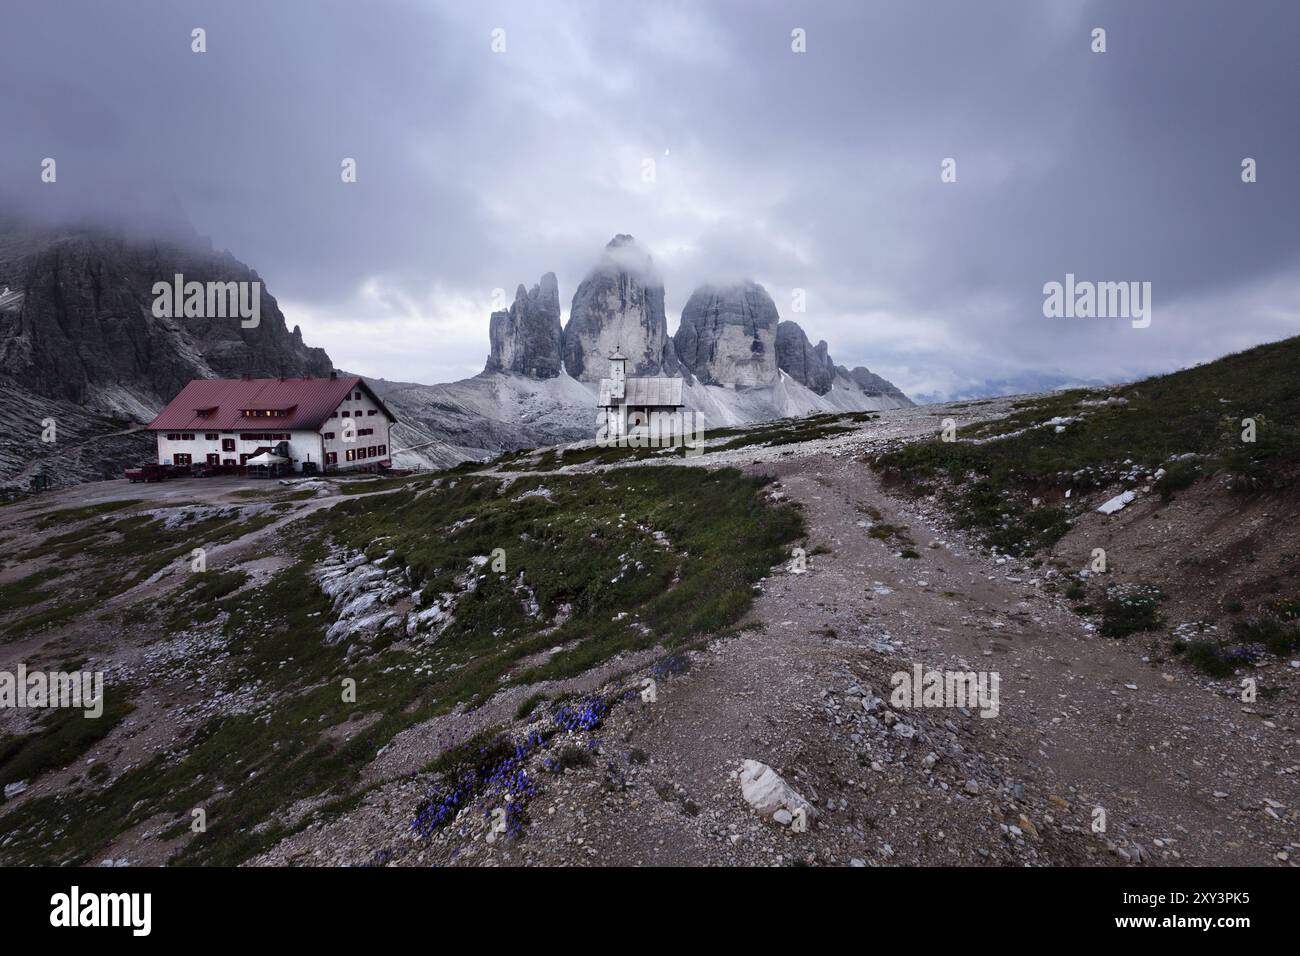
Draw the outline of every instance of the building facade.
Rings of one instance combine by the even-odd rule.
[[[656,431],[667,423],[671,434],[680,435],[682,429],[681,414],[683,407],[683,379],[679,377],[627,377],[626,372],[627,358],[617,349],[610,359],[610,378],[600,379],[598,401],[600,416],[598,431],[602,441],[617,442],[628,437],[647,436],[654,415]],[[668,437],[659,432],[654,438]]]
[[[287,467],[293,471],[373,470],[391,467],[390,428],[397,420],[364,380],[357,376],[332,376],[328,378],[288,378],[191,381],[161,412],[147,428],[156,434],[158,463],[180,466],[201,465],[241,467],[250,459],[266,451],[288,459]]]

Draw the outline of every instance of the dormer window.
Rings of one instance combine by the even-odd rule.
[[[246,418],[262,418],[285,417],[290,415],[295,411],[297,406],[296,405],[285,408],[275,409],[241,409],[242,416]]]

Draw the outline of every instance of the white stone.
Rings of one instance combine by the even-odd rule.
[[[739,777],[743,797],[760,816],[772,818],[781,810],[785,810],[792,820],[795,812],[802,809],[809,819],[815,816],[815,809],[770,766],[755,760],[744,760]]]
[[[1136,494],[1133,490],[1128,490],[1112,498],[1097,508],[1098,512],[1109,515],[1119,511],[1136,499]]]

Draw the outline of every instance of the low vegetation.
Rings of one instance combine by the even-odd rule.
[[[1100,632],[1104,637],[1123,638],[1139,632],[1156,630],[1162,623],[1159,607],[1165,596],[1158,588],[1148,585],[1125,586],[1113,585],[1108,589],[1102,608],[1102,620]]]
[[[1052,502],[1061,502],[1066,488],[1079,492],[1134,482],[1134,468],[1167,469],[1158,486],[1166,500],[1201,477],[1220,469],[1231,474],[1237,491],[1257,491],[1290,486],[1300,472],[1300,391],[1295,388],[1295,368],[1300,365],[1300,337],[1229,356],[1202,366],[1107,390],[1074,390],[1019,403],[1007,417],[959,430],[956,441],[944,442],[938,434],[932,440],[906,445],[876,457],[871,463],[888,479],[916,494],[938,494],[962,526],[977,530],[986,545],[1010,554],[1029,554],[1054,543],[1069,529],[1073,505],[1043,504],[1050,492]],[[1254,422],[1254,442],[1243,441],[1246,419]]]
[[[0,817],[0,863],[83,864],[92,861],[121,832],[149,821],[179,842],[178,863],[231,865],[243,862],[364,795],[361,772],[398,732],[461,706],[476,706],[505,686],[577,674],[624,651],[683,646],[734,625],[752,604],[754,587],[805,533],[799,509],[766,501],[763,481],[732,470],[673,469],[520,478],[512,483],[464,474],[411,482],[342,503],[290,525],[277,542],[293,562],[258,583],[225,568],[192,575],[141,629],[185,621],[184,626],[220,630],[224,645],[219,667],[197,659],[187,680],[248,703],[185,728],[186,745],[111,776],[99,771],[51,794],[30,797]],[[365,548],[372,557],[388,551],[428,593],[457,588],[473,557],[504,550],[504,571],[481,565],[478,584],[458,604],[452,625],[436,640],[411,640],[395,629],[356,643],[325,644],[323,635],[334,619],[331,603],[316,587],[311,568],[336,547]],[[239,535],[257,516],[235,513],[221,519],[196,519],[172,533],[156,519],[141,514],[102,522],[75,543],[94,569],[109,561],[141,566],[132,580],[164,561],[176,561],[197,543]],[[3,741],[6,759],[22,758],[31,777],[85,752],[86,741],[61,742],[67,731],[48,726],[38,732],[44,743]],[[594,714],[589,702],[532,696],[518,711],[533,715],[538,729],[581,730]],[[207,812],[207,831],[191,834],[191,810]],[[78,575],[92,601],[100,582]],[[355,681],[355,700],[343,693],[345,680]],[[555,758],[576,767],[576,758],[558,750]],[[50,544],[52,555],[73,544]]]

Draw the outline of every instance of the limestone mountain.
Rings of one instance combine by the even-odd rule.
[[[832,388],[836,375],[836,369],[830,357],[827,343],[822,339],[814,348],[801,327],[795,322],[786,320],[779,323],[776,339],[777,362],[781,370],[819,395],[824,395]]]
[[[771,384],[777,377],[777,330],[780,319],[772,298],[761,285],[748,280],[727,286],[704,285],[694,291],[683,309],[680,325],[673,339],[677,356],[685,368],[704,384],[755,387]]]
[[[607,357],[617,348],[629,357],[628,373],[634,375],[676,375],[681,369],[667,327],[664,303],[664,284],[651,258],[630,235],[618,234],[608,243],[600,260],[579,286],[573,298],[569,321],[563,332],[563,353],[565,368],[569,375],[584,383],[597,382],[608,373]]]
[[[0,381],[45,397],[66,400],[93,410],[147,418],[192,379],[206,377],[328,376],[333,366],[323,349],[306,347],[296,325],[291,332],[273,296],[263,286],[260,295],[260,319],[256,327],[245,328],[238,318],[155,318],[153,284],[183,275],[186,282],[261,282],[256,272],[227,252],[217,252],[196,237],[193,242],[140,240],[89,228],[41,228],[0,220],[0,287],[8,287],[17,300],[0,312]]]
[[[530,291],[520,284],[510,310],[495,312],[491,315],[489,333],[491,351],[485,368],[486,372],[510,372],[538,379],[554,378],[561,373],[561,346],[562,340],[561,315],[557,281],[554,273],[546,273]]]
[[[909,397],[889,381],[862,366],[857,366],[850,370],[842,366],[835,366],[837,377],[843,377],[848,379],[858,386],[866,395],[887,397],[898,401],[901,405],[910,406],[915,404]]]
[[[676,337],[668,336],[662,279],[649,255],[628,235],[616,235],[574,294],[569,323],[562,328],[558,282],[550,272],[529,289],[520,284],[512,306],[489,316],[490,353],[483,373],[441,386],[386,381],[366,376],[400,419],[393,431],[393,458],[400,467],[441,467],[514,449],[590,439],[595,431],[595,383],[608,373],[608,355],[619,347],[628,356],[631,375],[682,375],[684,402],[713,428],[817,413],[892,408],[912,403],[894,387],[861,367],[850,372],[832,365],[825,342],[813,348],[795,322],[781,322],[772,298],[755,282],[701,286],[687,302]],[[47,228],[0,218],[0,425],[13,440],[0,447],[0,481],[22,486],[40,469],[59,485],[120,476],[123,467],[153,457],[153,441],[139,429],[193,378],[324,376],[334,367],[323,349],[307,347],[297,326],[289,329],[273,296],[262,287],[259,324],[245,329],[237,318],[159,318],[153,315],[153,284],[181,274],[187,282],[260,282],[256,271],[190,232],[169,232],[167,240],[86,227]],[[55,419],[60,440],[42,443],[41,421]]]
[[[227,252],[218,252],[194,234],[158,241],[91,226],[40,227],[10,217],[0,217],[0,425],[10,437],[0,455],[0,479],[22,484],[49,459],[58,463],[45,471],[56,484],[120,476],[122,467],[153,456],[153,440],[137,430],[193,378],[253,376],[327,376],[333,365],[323,349],[307,347],[297,326],[290,331],[273,296],[262,286],[258,326],[245,328],[239,318],[160,318],[153,316],[153,284],[183,275],[185,282],[260,282],[259,274]],[[42,442],[42,420],[55,421],[57,441]]]

